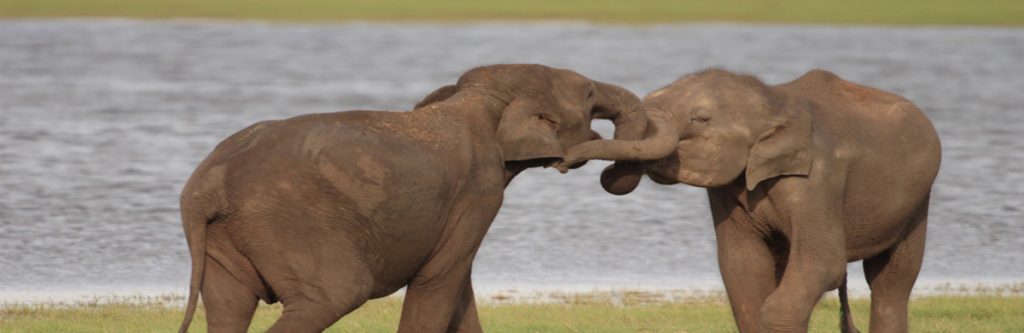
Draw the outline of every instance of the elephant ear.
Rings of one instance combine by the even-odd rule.
[[[518,98],[508,105],[504,111],[497,130],[496,139],[502,152],[504,161],[521,161],[537,159],[554,158],[560,159],[564,157],[564,151],[558,139],[556,125],[537,102],[528,99]]]
[[[767,179],[780,176],[792,175],[805,176],[809,174],[812,162],[811,147],[812,135],[812,121],[810,113],[806,110],[798,108],[787,108],[778,122],[759,137],[751,149],[746,166],[746,185],[748,190],[752,190],[761,182]]]
[[[414,106],[414,109],[418,109],[433,103],[445,100],[452,96],[457,90],[457,85],[446,85],[432,92]]]

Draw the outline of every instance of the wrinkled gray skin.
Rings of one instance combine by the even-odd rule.
[[[437,89],[409,112],[353,111],[305,115],[284,120],[259,122],[227,138],[197,167],[181,194],[181,211],[193,265],[187,313],[180,330],[187,330],[200,293],[204,301],[210,332],[245,332],[259,300],[284,303],[283,314],[269,332],[316,332],[324,329],[371,298],[383,297],[407,286],[398,332],[481,332],[470,279],[473,257],[501,204],[504,187],[524,168],[550,165],[560,159],[567,148],[599,137],[588,127],[593,118],[613,119],[618,139],[641,139],[648,123],[639,99],[620,87],[590,80],[572,71],[536,65],[497,65],[473,69],[462,75],[457,84]]]
[[[740,332],[805,332],[811,312],[823,292],[845,286],[846,262],[862,260],[871,292],[871,332],[907,332],[907,302],[922,262],[930,190],[940,165],[940,141],[929,119],[909,101],[890,93],[844,81],[830,72],[814,70],[792,82],[770,87],[751,77],[715,69],[693,74],[648,95],[644,100],[652,125],[645,141],[592,141],[569,149],[563,166],[591,159],[620,160],[602,173],[602,185],[611,193],[626,194],[638,184],[642,172],[660,184],[683,183],[707,188],[717,237],[719,266]],[[855,331],[846,306],[842,330]]]

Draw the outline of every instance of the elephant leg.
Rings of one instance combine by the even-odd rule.
[[[764,239],[757,237],[750,233],[740,229],[734,221],[728,220],[716,226],[716,234],[718,246],[718,260],[725,287],[739,332],[757,332],[760,321],[760,311],[765,300],[776,287],[776,263]]]
[[[401,316],[398,332],[452,332],[462,324],[455,324],[455,318],[460,317],[467,312],[471,303],[464,301],[465,287],[469,280],[470,271],[468,261],[437,275],[419,275],[408,285]],[[431,266],[428,261],[427,268]]]
[[[408,286],[404,302],[398,332],[403,333],[426,332],[482,332],[477,316],[474,297],[470,284],[471,266],[477,245],[470,248],[459,249],[463,246],[469,246],[470,241],[465,243],[452,239],[448,242],[454,242],[462,245],[448,246],[434,255],[424,266]]]
[[[476,314],[470,277],[472,262],[483,238],[500,205],[500,197],[498,200],[466,201],[459,204],[452,210],[457,219],[448,223],[439,246],[408,285],[398,331],[404,333],[435,332],[452,332],[456,331],[477,332],[481,330]]]
[[[306,211],[281,211],[262,215],[252,214],[234,233],[235,243],[243,245],[240,250],[259,270],[259,275],[264,283],[283,305],[282,314],[267,332],[321,332],[349,313],[365,303],[370,297],[375,280],[364,258],[367,252],[354,245],[350,237],[343,232],[324,226],[329,223]],[[279,217],[291,213],[287,219]]]
[[[845,242],[841,232],[832,232],[818,228],[832,223],[806,223],[800,226],[794,222],[794,229],[803,228],[805,230],[794,230],[794,237],[790,240],[789,255],[782,278],[778,286],[766,300],[761,312],[760,332],[806,332],[812,311],[824,292],[839,287],[846,273]]]
[[[908,301],[914,284],[920,269],[924,253],[927,219],[927,204],[912,221],[913,225],[907,237],[885,252],[877,256],[866,259],[863,264],[865,275],[871,290],[871,305],[870,332],[908,332]]]
[[[475,298],[470,277],[465,284],[460,302],[456,309],[457,309],[450,322],[448,328],[448,332],[471,333],[482,333],[482,328],[479,319],[475,302]]]
[[[295,245],[288,247],[270,247],[272,255],[260,256],[259,260],[278,261],[276,265],[266,263],[261,267],[278,267],[278,270],[266,270],[265,277],[285,307],[281,316],[267,332],[279,333],[292,332],[321,332],[366,302],[370,297],[373,281],[373,277],[357,255],[343,249],[326,245],[322,248]],[[333,246],[346,243],[335,237]],[[307,243],[332,244],[322,241],[314,241]],[[283,259],[288,263],[280,263]]]
[[[258,303],[258,297],[233,277],[209,255],[205,261],[205,270],[201,295],[207,316],[208,332],[246,332]]]
[[[355,256],[340,256],[322,257],[315,266],[291,271],[284,275],[278,275],[270,283],[278,293],[284,306],[282,315],[268,331],[272,333],[311,332],[321,332],[329,327],[345,315],[355,310],[369,299],[372,281],[369,271],[361,269]]]
[[[369,297],[368,289],[360,285],[347,288],[335,286],[306,286],[310,292],[297,295],[282,296],[282,301],[284,308],[282,315],[267,332],[275,333],[296,332],[322,332],[340,319],[366,302]]]
[[[791,260],[781,282],[774,292],[766,299],[761,312],[760,332],[807,332],[811,312],[824,292],[831,289],[832,281],[842,278],[843,272],[836,274],[826,269],[810,268],[796,269],[806,264],[795,264]]]

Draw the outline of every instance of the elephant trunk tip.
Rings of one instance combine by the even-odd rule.
[[[642,167],[639,163],[631,162],[617,162],[607,167],[602,173],[600,180],[603,189],[607,192],[614,195],[623,195],[631,193],[639,184],[642,178],[643,172]]]

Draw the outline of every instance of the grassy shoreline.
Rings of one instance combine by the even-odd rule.
[[[172,18],[250,19],[278,21],[342,21],[359,20],[382,21],[467,21],[490,20],[580,20],[609,23],[646,24],[657,23],[722,21],[739,22],[916,25],[1024,25],[1024,2],[1013,0],[909,0],[896,2],[881,0],[847,1],[833,0],[796,0],[784,1],[740,0],[723,2],[702,0],[644,0],[628,1],[606,0],[570,0],[556,1],[534,0],[441,0],[435,1],[399,0],[376,1],[372,0],[268,0],[214,1],[192,0],[169,1],[161,0],[15,0],[0,2],[0,18],[119,17],[162,19]]]
[[[730,332],[735,330],[725,296],[721,293],[712,293],[682,299],[666,300],[648,292],[591,292],[558,294],[551,300],[542,303],[520,302],[481,302],[480,307],[481,320],[487,332]],[[0,307],[0,332],[162,332],[175,330],[183,314],[180,295],[162,298],[116,300],[111,302],[89,301],[71,304],[11,305]],[[1011,332],[1024,327],[1024,297],[1017,293],[1008,294],[946,295],[915,297],[911,302],[911,331],[934,332]],[[332,327],[328,332],[356,331],[361,332],[395,332],[401,310],[401,298],[393,296],[371,301]],[[835,297],[824,297],[811,318],[811,332],[834,332],[838,321],[838,303]],[[280,314],[281,305],[262,305],[258,309],[251,329],[257,331],[266,330]],[[869,317],[869,301],[863,297],[852,300],[852,311],[858,327],[866,330]],[[205,332],[205,318],[201,310],[193,326],[193,332]]]

